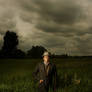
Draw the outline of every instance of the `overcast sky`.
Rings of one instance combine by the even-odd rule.
[[[0,48],[2,47],[3,41],[3,37],[5,33],[8,29],[12,30],[18,34],[19,38],[19,42],[20,42],[18,47],[25,51],[26,51],[31,48],[32,45],[41,45],[43,46],[51,52],[53,53],[60,54],[64,54],[66,53],[70,55],[92,55],[92,0],[0,0]]]

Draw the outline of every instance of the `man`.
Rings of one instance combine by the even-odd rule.
[[[49,57],[49,52],[45,51],[43,55],[43,62],[38,63],[33,73],[33,77],[35,81],[36,80],[38,84],[38,92],[48,92],[50,87],[51,88],[53,89],[53,92],[56,92],[57,78],[57,72],[56,65],[54,63],[50,62]]]

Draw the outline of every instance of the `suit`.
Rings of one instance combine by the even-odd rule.
[[[38,86],[38,91],[41,92],[48,92],[50,87],[51,88],[52,88],[54,92],[55,92],[56,88],[57,80],[57,72],[56,65],[55,64],[50,62],[48,66],[49,68],[48,67],[48,72],[46,72],[46,70],[44,62],[41,62],[37,64],[34,71],[33,70],[33,75],[34,81],[38,82],[39,85]],[[43,81],[42,83],[39,83],[40,80],[44,80]]]

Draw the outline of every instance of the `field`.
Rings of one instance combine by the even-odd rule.
[[[42,59],[4,59],[0,60],[0,92],[35,92],[37,91],[36,87],[36,83],[34,83],[32,77],[32,73],[35,67],[38,62],[42,61]],[[50,61],[55,63],[56,64],[59,77],[59,81],[60,80],[58,84],[59,84],[59,86],[57,92],[92,92],[92,60],[90,59],[78,59],[69,58],[65,59],[51,59]],[[49,91],[52,92],[52,90]]]

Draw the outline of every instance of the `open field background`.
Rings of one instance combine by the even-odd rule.
[[[0,62],[0,92],[36,92],[36,86],[34,82],[33,81],[32,77],[32,73],[37,63],[42,61],[42,59],[1,59]],[[59,77],[59,81],[60,80],[58,84],[59,84],[59,87],[57,92],[92,92],[92,60],[90,59],[79,59],[69,58],[65,59],[61,58],[63,59],[51,59],[51,62],[54,62],[56,64],[58,72]],[[50,92],[52,92],[51,90]]]

